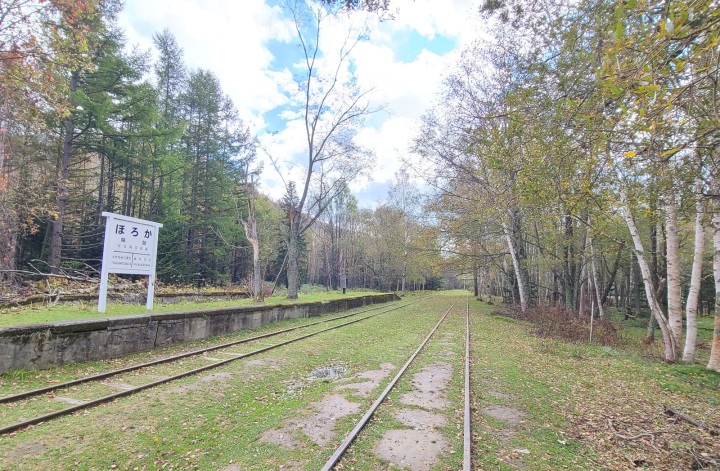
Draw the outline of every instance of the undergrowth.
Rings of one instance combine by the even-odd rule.
[[[491,314],[530,322],[534,327],[534,332],[541,337],[554,338],[577,343],[588,343],[592,337],[592,343],[607,346],[617,345],[619,338],[618,328],[608,320],[595,317],[591,322],[590,316],[578,316],[577,312],[562,307],[544,306],[536,306],[523,312],[518,307],[504,307],[496,310]]]

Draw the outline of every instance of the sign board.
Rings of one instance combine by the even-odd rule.
[[[98,311],[105,312],[106,304],[108,277],[109,273],[145,275],[149,276],[147,300],[146,308],[151,310],[153,304],[158,234],[159,230],[163,225],[158,223],[107,212],[103,212],[102,216],[107,218],[106,222],[101,277]]]
[[[340,287],[342,289],[342,293],[345,294],[346,293],[347,283],[347,277],[345,273],[342,273],[339,275]]]

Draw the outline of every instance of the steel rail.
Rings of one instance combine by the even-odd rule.
[[[69,381],[11,395],[0,398],[0,404],[13,402],[80,384],[101,380],[117,375],[137,370],[151,366],[162,364],[193,356],[258,340],[324,323],[330,322],[354,316],[375,310],[381,309],[387,306],[381,305],[358,312],[335,317],[303,325],[259,335],[252,337],[187,352],[144,363],[121,368]],[[405,305],[413,304],[412,302]]]
[[[0,428],[0,435],[7,434],[32,425],[36,425],[77,411],[90,408],[113,401],[116,399],[132,395],[147,389],[215,368],[245,358],[302,340],[326,332],[350,325],[385,314],[392,311],[406,307],[414,303],[409,303],[401,306],[396,306],[385,311],[337,325],[276,344],[265,347],[225,360],[191,370],[172,376],[103,397],[56,411],[40,416],[6,426]]]
[[[369,421],[382,402],[386,399],[390,392],[413,361],[428,342],[445,319],[458,302],[457,299],[441,318],[425,339],[410,357],[404,365],[356,425],[343,441],[333,454],[327,461],[321,471],[331,471],[352,443]]]
[[[464,399],[464,432],[463,467],[463,471],[471,471],[472,467],[471,442],[471,403],[470,374],[470,335],[469,312],[469,293],[466,302],[466,327],[465,350],[465,368]]]

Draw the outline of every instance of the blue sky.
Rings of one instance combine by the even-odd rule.
[[[302,123],[293,113],[292,95],[297,89],[293,64],[301,58],[294,27],[276,1],[257,0],[127,0],[119,19],[130,43],[149,50],[152,46],[152,34],[168,27],[184,50],[187,67],[211,69],[219,78],[225,91],[233,100],[241,116],[278,162],[285,178],[297,178],[301,168],[292,164],[301,158],[305,141]],[[392,0],[396,12],[394,21],[377,22],[374,17],[368,18],[368,38],[353,50],[351,71],[362,88],[373,88],[371,104],[385,108],[367,121],[356,137],[373,150],[377,160],[367,178],[354,181],[351,188],[363,207],[371,207],[386,199],[392,178],[401,165],[400,159],[414,160],[409,148],[418,129],[420,116],[432,106],[445,73],[451,69],[460,50],[474,40],[482,29],[476,14],[478,0]],[[278,199],[283,191],[280,178],[271,166],[265,165],[262,177],[263,190]],[[331,45],[340,43],[341,27],[326,30],[323,52],[332,57]],[[362,15],[354,15],[353,22],[363,21]]]

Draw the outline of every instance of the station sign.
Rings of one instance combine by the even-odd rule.
[[[149,276],[146,308],[152,309],[154,293],[158,233],[163,224],[107,212],[103,212],[102,216],[107,218],[106,222],[98,310],[105,313],[108,282],[109,273],[144,275]]]

